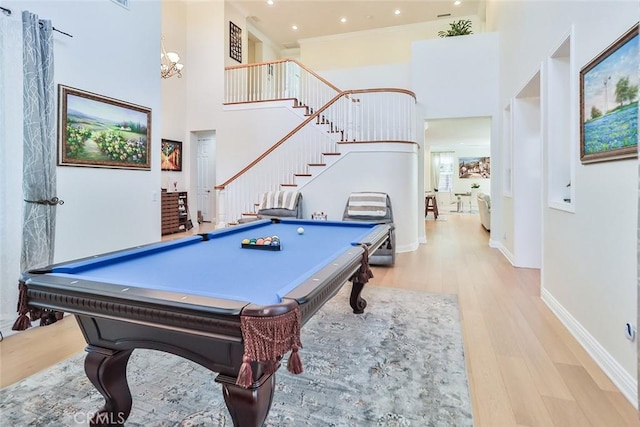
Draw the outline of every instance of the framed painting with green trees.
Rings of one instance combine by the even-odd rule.
[[[638,53],[639,49],[638,24],[628,31],[594,59],[580,70],[580,158],[582,163],[589,163],[637,157],[638,131],[638,99],[640,59]]]
[[[130,103],[59,84],[58,111],[58,164],[64,166],[78,166],[146,170],[150,170],[151,109]]]

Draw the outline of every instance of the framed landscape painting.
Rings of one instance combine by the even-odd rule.
[[[78,166],[146,170],[150,170],[151,110],[148,108],[59,84],[58,115],[58,164],[64,166]]]
[[[161,144],[161,170],[166,171],[182,171],[182,141],[175,141],[166,139],[162,139]]]
[[[580,156],[582,164],[637,157],[638,131],[638,99],[640,59],[638,53],[639,46],[638,24],[628,31],[583,68],[580,72]]]

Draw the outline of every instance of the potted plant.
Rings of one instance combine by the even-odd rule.
[[[458,20],[460,21],[455,21],[449,24],[451,28],[447,31],[439,31],[438,36],[443,38],[446,37],[451,37],[456,36],[473,34],[471,30],[472,23],[471,20]]]

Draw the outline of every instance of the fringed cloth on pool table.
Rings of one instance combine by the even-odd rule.
[[[24,282],[20,281],[19,284],[19,294],[17,306],[17,311],[19,315],[12,327],[12,330],[20,331],[25,330],[31,326],[31,322],[40,319],[40,326],[49,325],[63,318],[63,312],[35,307],[28,307],[27,286]]]
[[[270,374],[274,372],[277,363],[283,354],[291,351],[287,367],[290,372],[297,374],[302,373],[302,366],[298,351],[302,346],[300,340],[300,332],[301,324],[299,307],[281,315],[270,317],[241,316],[241,328],[244,344],[244,350],[243,361],[236,381],[237,385],[247,388],[253,383],[253,375],[250,362],[254,361],[261,363],[266,373]]]
[[[288,371],[297,374],[302,373],[303,369],[298,349],[302,347],[300,339],[300,332],[301,324],[299,308],[294,309],[281,315],[271,317],[257,316],[259,317],[241,315],[241,330],[245,347],[244,350],[243,361],[236,380],[237,385],[247,388],[253,383],[253,372],[250,364],[252,361],[261,363],[266,374],[270,374],[274,372],[277,363],[284,354],[291,351],[287,366]],[[369,253],[367,245],[360,245],[363,250],[361,265],[358,270],[351,276],[350,280],[361,283],[367,283],[373,274],[369,266]]]

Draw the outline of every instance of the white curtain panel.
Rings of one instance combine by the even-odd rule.
[[[0,329],[4,332],[10,328],[16,317],[16,309],[18,294],[17,282],[20,274],[20,254],[22,230],[22,199],[23,120],[22,31],[22,21],[17,17],[13,17],[0,13]]]
[[[440,170],[440,153],[431,153],[431,166],[430,170],[431,184],[429,191],[433,191],[435,189],[439,188]]]
[[[40,20],[38,16],[28,11],[22,11],[23,28],[24,124],[23,167],[23,192],[24,198],[23,229],[21,263],[21,271],[52,264],[55,239],[55,212],[57,205],[51,205],[41,202],[52,200],[56,197],[56,174],[55,89],[53,77],[53,37],[51,20]]]

